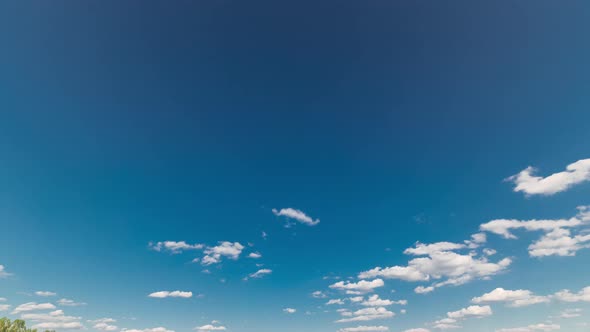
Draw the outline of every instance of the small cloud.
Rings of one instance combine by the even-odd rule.
[[[288,314],[292,314],[296,313],[297,310],[293,308],[285,308],[284,307],[283,312]]]
[[[283,216],[292,219],[309,226],[314,226],[320,223],[320,219],[315,219],[315,220],[300,210],[291,208],[284,208],[279,210],[275,209],[272,209],[273,214],[277,216]]]
[[[166,298],[170,297],[177,298],[191,298],[193,295],[193,293],[189,291],[180,291],[176,290],[178,291],[160,291],[149,294],[148,297],[155,298]]]
[[[46,291],[37,291],[36,290],[35,295],[43,297],[48,297],[54,296],[58,295],[54,292]]]

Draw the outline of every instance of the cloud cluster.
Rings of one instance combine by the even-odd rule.
[[[529,290],[506,290],[502,288],[497,288],[492,291],[481,296],[473,298],[472,302],[477,304],[486,303],[502,302],[506,303],[510,307],[521,307],[536,304],[549,302],[550,298],[546,296],[539,296],[535,295]]]
[[[577,184],[590,180],[590,159],[582,159],[566,166],[566,171],[555,173],[544,178],[539,176],[534,175],[535,169],[530,166],[515,175],[507,179],[515,184],[514,192],[522,192],[528,195],[552,195],[566,190]]]
[[[209,265],[221,262],[221,257],[225,257],[232,260],[237,260],[242,252],[244,246],[238,242],[221,241],[218,245],[213,247],[209,247],[204,250],[205,256],[202,258],[201,263],[203,265]]]
[[[52,330],[59,329],[61,330],[66,329],[83,329],[84,327],[80,320],[82,318],[71,316],[66,316],[62,310],[57,310],[47,313],[26,313],[21,315],[21,319],[27,321],[36,322],[33,326],[34,329],[48,329]]]
[[[100,318],[102,319],[92,320],[87,321],[91,323],[92,323],[94,329],[102,331],[107,331],[109,331],[107,332],[119,330],[118,329],[117,325],[112,324],[116,322],[116,320],[111,318]]]
[[[195,250],[204,248],[203,244],[189,244],[184,241],[162,241],[164,242],[150,243],[149,245],[153,250],[158,251],[167,251],[174,254],[182,253],[183,251],[190,250]]]
[[[361,321],[367,321],[379,319],[384,319],[394,317],[396,314],[383,307],[370,307],[368,308],[360,309],[352,312],[345,310],[339,312],[344,318],[340,319],[335,322],[339,323],[343,323]]]
[[[191,298],[193,295],[193,293],[189,291],[180,291],[176,290],[178,291],[160,291],[149,294],[148,297],[157,298],[166,298],[170,297],[181,298]]]
[[[348,294],[361,294],[371,292],[375,289],[384,286],[384,283],[382,279],[375,279],[371,281],[361,280],[355,283],[351,282],[347,282],[341,281],[333,284],[328,287],[330,288],[344,291]]]
[[[273,214],[277,216],[282,216],[287,218],[292,219],[309,226],[314,226],[320,223],[320,219],[315,219],[315,220],[300,210],[292,208],[283,208],[279,210],[275,209],[272,209]]]

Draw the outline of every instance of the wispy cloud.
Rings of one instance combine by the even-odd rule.
[[[292,219],[309,226],[314,226],[320,223],[320,219],[314,219],[306,214],[302,211],[297,209],[291,208],[283,208],[279,210],[273,208],[272,211],[276,216],[283,216]]]

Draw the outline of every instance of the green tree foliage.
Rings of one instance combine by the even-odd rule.
[[[37,332],[37,330],[35,329],[30,329],[26,327],[26,325],[25,321],[18,319],[11,321],[10,319],[6,318],[0,318],[0,332]],[[56,332],[54,331],[44,331],[47,332]]]

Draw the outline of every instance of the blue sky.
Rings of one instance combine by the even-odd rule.
[[[418,332],[451,330],[512,332],[587,331],[590,323],[590,211],[590,151],[590,51],[588,1],[506,1],[376,1],[304,2],[250,1],[7,1],[0,3],[0,316],[27,319],[29,325],[61,331],[174,332],[190,331],[271,332],[279,331]]]

